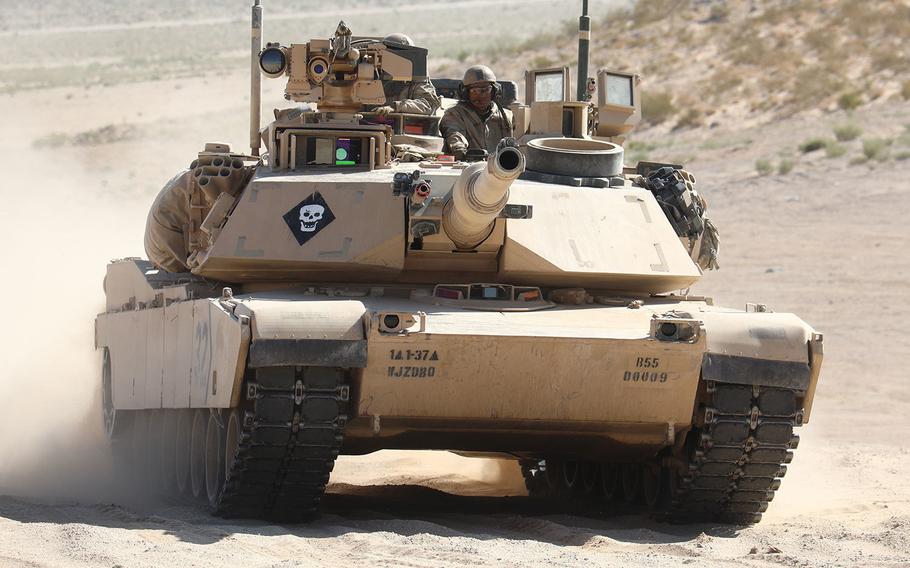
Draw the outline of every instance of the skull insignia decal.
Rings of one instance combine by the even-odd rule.
[[[285,221],[300,246],[304,244],[336,218],[320,193],[316,192],[311,195],[298,204],[283,216]]]
[[[304,232],[315,232],[317,223],[322,219],[325,208],[320,205],[305,205],[300,208],[300,214],[299,218],[300,222],[300,230]]]

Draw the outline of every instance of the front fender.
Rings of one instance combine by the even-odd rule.
[[[303,295],[284,294],[271,297],[241,298],[237,310],[242,310],[252,318],[251,333],[252,339],[248,361],[249,367],[295,366],[367,367],[367,344],[364,325],[364,316],[366,309],[362,302],[346,299],[337,300]]]
[[[717,382],[779,387],[807,392],[813,376],[813,364],[808,344],[818,336],[810,326],[793,314],[757,312],[715,312],[702,314],[707,337],[707,349],[703,359],[702,374],[704,379]]]

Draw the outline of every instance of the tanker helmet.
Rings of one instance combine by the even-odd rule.
[[[488,82],[492,84],[496,84],[496,78],[494,73],[489,67],[482,65],[476,65],[467,69],[464,75],[462,82],[463,86],[466,88],[473,84],[481,82]]]
[[[388,35],[383,38],[383,42],[389,42],[407,45],[408,46],[414,46],[414,43],[409,36],[408,36],[403,33],[397,32]]]
[[[468,100],[468,90],[471,85],[484,82],[492,84],[492,98],[496,99],[501,89],[492,70],[488,67],[483,65],[476,65],[467,69],[464,75],[461,85],[458,86],[457,93],[460,100]]]

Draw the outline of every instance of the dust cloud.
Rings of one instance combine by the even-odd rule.
[[[0,396],[4,410],[0,415],[0,493],[36,497],[80,499],[102,498],[110,494],[113,485],[109,453],[100,422],[100,360],[94,350],[93,319],[104,307],[102,283],[106,262],[113,256],[140,255],[142,229],[134,224],[144,216],[132,200],[115,200],[80,162],[25,146],[29,139],[2,137],[3,146],[16,142],[16,167],[5,170],[4,199],[0,236],[3,272],[0,282],[4,319],[0,339],[4,354],[0,380]]]

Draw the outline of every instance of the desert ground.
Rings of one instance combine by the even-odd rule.
[[[721,235],[720,270],[709,273],[691,290],[732,308],[759,301],[779,312],[795,312],[825,335],[825,361],[811,417],[784,481],[761,524],[746,527],[718,524],[671,525],[642,516],[600,511],[580,515],[529,498],[514,464],[434,452],[384,452],[338,460],[320,518],[310,524],[284,525],[214,518],[192,505],[140,495],[114,476],[98,413],[99,360],[93,349],[93,317],[103,309],[102,275],[108,259],[143,255],[142,236],[149,204],[162,185],[210,141],[225,141],[242,151],[247,141],[248,78],[243,68],[83,83],[39,60],[43,83],[16,84],[16,63],[0,63],[0,151],[5,158],[0,229],[3,308],[0,434],[0,567],[54,567],[231,566],[288,568],[298,566],[906,566],[910,565],[910,432],[905,414],[910,406],[910,302],[910,261],[905,246],[910,237],[910,104],[887,96],[854,109],[821,108],[755,123],[743,107],[729,110],[723,123],[676,130],[656,124],[631,135],[628,156],[683,162],[694,173]],[[81,33],[49,13],[28,13],[28,33],[14,33],[15,20],[0,19],[0,32],[18,53],[42,41],[56,50],[102,33],[160,33],[163,27],[114,20],[102,31],[88,18]],[[834,130],[850,124],[862,132],[831,149],[799,150],[806,140],[834,138]],[[265,82],[264,117],[283,104],[279,82]],[[82,61],[105,77],[117,64]],[[232,25],[244,18],[222,7],[219,13]],[[329,22],[338,15],[327,11],[318,16]],[[242,61],[242,43],[230,57]]]

